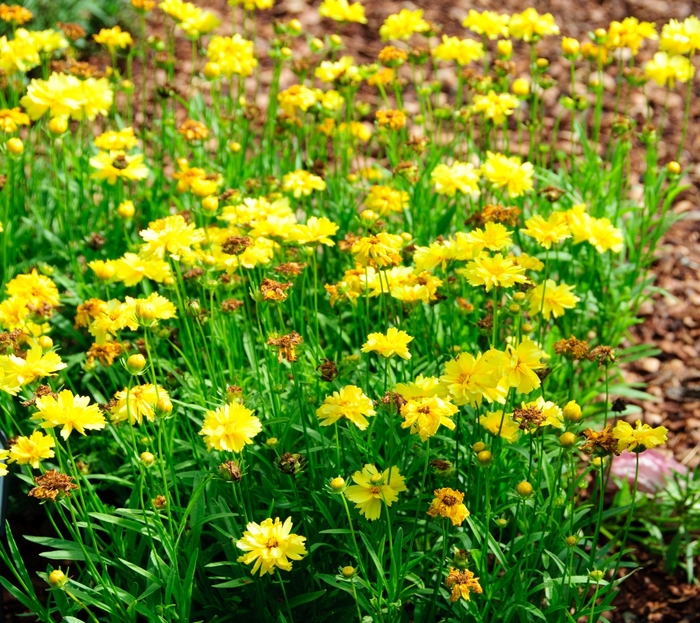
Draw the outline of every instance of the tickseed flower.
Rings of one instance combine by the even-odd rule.
[[[260,569],[260,576],[267,574],[272,575],[278,567],[281,570],[288,571],[292,570],[292,561],[301,560],[307,553],[305,546],[306,537],[292,533],[292,519],[288,518],[282,523],[279,518],[272,519],[268,518],[259,524],[251,522],[246,525],[247,529],[242,536],[236,543],[237,547],[245,552],[237,560],[247,565],[254,564],[250,574],[254,574]]]
[[[521,393],[529,393],[540,386],[541,382],[535,371],[545,367],[540,360],[546,354],[530,339],[525,337],[516,348],[509,344],[507,347],[506,354],[509,359],[505,372],[505,378],[509,386],[514,388]]]
[[[547,35],[556,35],[560,33],[560,29],[556,24],[553,16],[549,12],[541,16],[534,8],[530,7],[521,13],[512,15],[508,26],[509,34],[512,38],[522,40],[528,42],[535,42]]]
[[[473,246],[473,251],[475,254],[487,249],[490,251],[499,251],[507,248],[512,245],[511,233],[503,224],[494,222],[486,222],[483,229],[478,228],[467,234],[467,239]],[[522,265],[518,257],[516,263]]]
[[[323,17],[329,18],[339,22],[352,22],[366,24],[367,22],[364,6],[359,2],[355,2],[351,4],[346,0],[324,0],[319,8],[319,14]]]
[[[487,95],[474,94],[472,109],[475,113],[483,114],[487,119],[491,119],[496,124],[501,124],[505,121],[506,117],[512,115],[514,111],[520,104],[520,100],[512,94],[506,93],[497,94],[494,90],[489,90]]]
[[[9,462],[16,462],[20,465],[30,464],[34,469],[38,469],[40,461],[55,457],[54,449],[55,443],[53,437],[44,434],[40,431],[35,431],[28,437],[21,436],[15,439],[10,447],[9,454]]]
[[[354,59],[350,56],[342,56],[337,62],[327,61],[322,61],[313,73],[315,77],[324,82],[333,82],[348,72],[354,65]]]
[[[380,517],[383,500],[389,508],[398,498],[398,494],[406,490],[405,479],[399,472],[398,467],[394,466],[380,473],[374,465],[366,464],[361,471],[356,471],[351,477],[356,484],[348,487],[344,493],[347,499],[355,504],[357,509],[369,520],[375,520]]]
[[[7,469],[7,465],[5,463],[9,456],[9,451],[0,448],[0,477],[4,477],[9,473]]]
[[[560,429],[564,427],[563,416],[563,410],[557,405],[550,401],[546,401],[541,395],[533,401],[521,403],[521,409],[514,409],[513,416],[515,420],[521,419],[521,424],[523,418],[521,417],[523,413],[532,412],[539,412],[540,422],[535,421],[530,423],[536,426],[552,426]]]
[[[509,37],[508,26],[511,17],[506,14],[501,14],[491,11],[484,11],[480,13],[471,8],[467,17],[463,20],[462,25],[477,34],[487,36],[489,39],[494,40],[500,37]]]
[[[484,415],[479,416],[478,420],[479,424],[492,434],[496,436],[500,436],[510,443],[516,442],[518,438],[519,425],[513,420],[511,415],[507,415],[501,410],[493,412],[488,412]]]
[[[326,183],[322,178],[307,171],[303,170],[297,170],[286,174],[283,178],[283,189],[288,192],[292,192],[297,200],[303,196],[309,196],[315,190],[322,191],[326,189]]]
[[[29,125],[29,117],[26,113],[22,112],[20,108],[14,108],[12,109],[0,109],[0,131],[7,133],[12,133],[17,131],[18,126],[24,126]]]
[[[141,424],[144,418],[151,422],[155,420],[158,405],[161,400],[169,398],[166,390],[160,386],[151,384],[135,385],[130,390],[125,389],[116,393],[111,403],[110,414],[111,422],[115,424],[128,421],[130,425]]]
[[[263,10],[272,8],[274,4],[274,0],[228,0],[229,5],[234,6],[242,5],[246,11],[252,11],[256,9]]]
[[[217,28],[221,22],[211,11],[206,11],[196,6],[196,10],[187,15],[185,19],[181,21],[179,25],[189,39],[195,40]]]
[[[685,55],[695,53],[700,47],[700,19],[692,14],[682,22],[672,19],[668,23],[663,26],[659,44],[659,49],[672,55]]]
[[[399,251],[403,245],[403,240],[402,236],[381,232],[376,235],[360,238],[353,243],[351,250],[357,262],[364,266],[379,267],[379,268],[391,265],[397,265],[401,263],[402,259]]]
[[[458,269],[458,273],[466,278],[471,286],[484,286],[488,293],[494,287],[504,287],[509,288],[518,283],[528,283],[528,278],[524,275],[525,268],[516,264],[510,256],[505,257],[499,253],[492,256],[482,254],[468,263],[464,269]]]
[[[620,22],[614,21],[610,23],[606,39],[605,44],[608,49],[629,48],[633,55],[637,54],[641,45],[645,39],[649,39],[654,40],[658,39],[655,24],[648,22],[640,22],[636,17],[629,17]]]
[[[511,198],[518,197],[533,189],[534,168],[530,162],[522,163],[519,157],[515,156],[508,157],[502,154],[487,151],[487,159],[481,166],[481,173],[496,189],[505,189]]]
[[[532,316],[542,311],[544,319],[549,320],[552,315],[556,318],[564,314],[566,309],[572,309],[580,299],[572,293],[574,288],[563,283],[557,285],[553,280],[547,279],[545,283],[539,284],[528,292],[529,305],[530,305],[529,311]]]
[[[191,246],[204,240],[205,236],[204,232],[196,229],[195,223],[187,223],[182,215],[173,215],[149,223],[149,228],[138,233],[145,242],[141,249],[141,255],[145,258],[155,257],[163,259],[166,253],[170,254],[174,259],[178,259],[179,254],[190,250]]]
[[[406,123],[406,116],[404,112],[399,110],[380,110],[376,112],[377,123],[381,127],[387,127],[392,130],[398,130],[404,127]]]
[[[415,33],[420,33],[428,31],[430,27],[428,23],[423,18],[424,11],[420,9],[413,11],[407,9],[403,9],[397,14],[393,14],[387,17],[380,29],[379,33],[383,41],[392,40],[407,40]]]
[[[484,398],[489,402],[505,403],[507,388],[501,384],[502,372],[502,354],[496,351],[489,351],[483,354],[478,352],[476,357],[469,353],[462,353],[454,360],[445,363],[445,372],[440,378],[440,382],[456,405],[468,405],[474,407],[479,406]]]
[[[133,40],[129,32],[122,31],[121,27],[117,25],[110,29],[102,28],[98,34],[93,35],[94,41],[100,45],[104,46],[110,53],[114,53],[117,48],[125,48],[133,45]]]
[[[431,174],[431,178],[436,193],[452,197],[458,192],[475,198],[480,194],[479,183],[479,171],[473,164],[464,162],[456,161],[452,165],[438,164],[433,170]]]
[[[33,120],[40,118],[48,111],[51,117],[70,117],[75,120],[87,119],[94,120],[97,115],[107,115],[112,105],[114,94],[111,86],[106,78],[97,79],[90,77],[82,81],[74,76],[53,72],[47,80],[33,79],[28,86],[26,94],[19,102]]]
[[[161,283],[165,282],[172,278],[171,268],[168,262],[157,257],[144,258],[139,255],[126,252],[123,257],[111,262],[111,264],[114,269],[114,277],[116,281],[122,282],[128,287],[139,284],[144,278]],[[87,264],[92,268],[93,262]]]
[[[449,573],[445,582],[448,589],[451,589],[450,602],[456,602],[461,598],[470,602],[470,593],[482,594],[483,590],[479,582],[479,578],[474,577],[474,573],[466,569],[461,570],[450,567]]]
[[[205,416],[202,428],[199,434],[204,436],[204,441],[210,448],[225,451],[241,452],[245,445],[252,444],[252,438],[262,431],[262,425],[259,419],[253,415],[253,411],[238,403],[231,403],[218,408],[214,411],[208,411]]]
[[[654,428],[637,420],[634,428],[628,423],[624,421],[619,421],[613,429],[612,433],[617,442],[617,452],[618,454],[625,450],[638,453],[664,444],[667,440],[667,429],[662,426]]]
[[[38,411],[31,419],[36,420],[43,420],[41,424],[42,428],[53,428],[57,426],[62,426],[60,435],[67,440],[73,430],[85,436],[85,430],[97,430],[105,428],[106,422],[97,404],[90,405],[90,398],[72,394],[70,390],[65,389],[60,392],[56,398],[50,395],[37,399],[36,404]]]
[[[610,250],[618,254],[623,248],[623,238],[622,231],[611,223],[609,219],[605,218],[595,218],[591,217],[588,226],[588,242],[595,247],[599,253],[604,253]]]
[[[130,126],[118,131],[105,131],[94,139],[94,143],[97,148],[103,151],[127,151],[135,147],[138,142],[134,134],[134,130]]]
[[[90,165],[97,170],[91,174],[91,178],[99,180],[105,180],[109,185],[114,185],[118,179],[132,180],[142,180],[147,178],[149,174],[149,169],[143,162],[144,158],[143,154],[128,155],[121,151],[116,152],[100,152],[97,156],[90,158]]]
[[[545,249],[550,249],[553,244],[557,244],[563,240],[571,236],[565,215],[560,213],[554,212],[546,220],[540,215],[535,215],[525,221],[526,228],[521,229],[521,233],[533,238]]]
[[[52,351],[44,352],[39,343],[34,343],[23,358],[13,354],[6,356],[0,354],[0,388],[14,396],[19,388],[47,376],[54,376],[56,372],[67,367],[58,354]]]
[[[340,418],[344,417],[354,424],[361,430],[365,430],[369,423],[366,418],[376,415],[372,400],[364,394],[360,388],[352,385],[348,385],[326,397],[323,404],[317,409],[316,414],[320,421],[321,426],[328,426],[337,422]]]
[[[176,309],[173,303],[156,292],[152,292],[148,297],[136,299],[127,296],[125,299],[125,304],[133,308],[136,318],[142,326],[151,327],[155,326],[158,320],[172,319],[176,317]]]
[[[436,434],[441,424],[450,430],[454,430],[456,426],[451,417],[458,412],[458,408],[448,401],[433,395],[434,396],[411,399],[401,406],[400,413],[404,420],[401,425],[402,428],[411,428],[411,434],[418,434],[423,442]]]
[[[298,110],[305,112],[317,102],[317,97],[316,92],[303,85],[294,85],[279,93],[278,99],[281,109],[287,114],[291,116]]]
[[[405,191],[395,190],[387,186],[377,185],[373,185],[370,189],[365,201],[365,206],[369,209],[373,210],[385,217],[394,212],[402,212],[409,204],[409,194]]]
[[[196,120],[187,118],[178,129],[178,133],[188,142],[204,140],[209,136],[209,131],[205,124]]]
[[[660,85],[673,88],[676,81],[687,83],[694,75],[695,69],[691,62],[687,57],[678,55],[674,56],[670,56],[665,52],[658,52],[654,54],[653,59],[644,65],[644,73]]]
[[[18,275],[12,279],[6,284],[5,291],[9,297],[16,297],[24,301],[28,306],[39,309],[45,306],[58,307],[60,302],[58,289],[54,283],[49,277],[39,274],[35,268],[31,273]]]
[[[471,39],[460,39],[457,37],[449,37],[443,34],[442,39],[442,43],[433,49],[432,54],[433,58],[445,61],[455,61],[458,65],[463,66],[480,59],[484,57],[484,48],[482,43]]]
[[[396,355],[406,360],[411,359],[411,355],[408,349],[408,345],[414,338],[404,331],[392,327],[388,329],[386,334],[378,333],[372,333],[368,335],[367,342],[363,345],[361,350],[365,353],[374,352],[386,358]]]
[[[470,514],[463,502],[464,498],[464,494],[456,490],[449,488],[442,488],[434,491],[434,498],[427,512],[428,515],[434,518],[438,515],[444,518],[449,518],[453,526],[461,525]]]
[[[0,19],[8,23],[13,23],[20,26],[33,19],[33,15],[31,11],[19,5],[7,5],[3,2],[0,6]]]
[[[216,63],[221,74],[229,78],[233,75],[237,75],[245,77],[251,75],[258,62],[254,55],[254,43],[243,38],[240,34],[236,33],[232,37],[216,36],[212,37],[207,49],[207,57],[211,63]]]

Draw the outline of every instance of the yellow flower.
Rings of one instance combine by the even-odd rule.
[[[407,40],[415,33],[426,32],[430,27],[428,23],[423,19],[424,10],[419,10],[411,11],[407,9],[403,9],[397,14],[393,14],[387,17],[380,29],[379,33],[383,41],[390,40]]]
[[[376,415],[372,400],[365,395],[359,387],[348,385],[326,397],[323,404],[317,409],[316,414],[322,426],[329,426],[337,421],[344,416],[361,430],[365,430],[369,423],[365,416],[369,417]]]
[[[58,398],[48,395],[37,399],[36,404],[38,411],[31,419],[36,420],[44,420],[41,424],[42,428],[52,428],[58,426],[62,427],[60,434],[66,440],[74,429],[80,434],[85,435],[85,430],[95,430],[104,429],[106,422],[97,404],[90,405],[90,398],[72,394],[70,390],[65,389],[58,394]]]
[[[33,79],[27,87],[27,94],[19,101],[32,119],[36,120],[49,111],[51,117],[70,117],[75,120],[88,119],[93,121],[98,114],[107,115],[112,105],[114,94],[111,86],[106,78],[95,79],[91,77],[81,81],[73,75],[54,73],[49,76],[48,80]]]
[[[501,370],[503,355],[495,351],[489,351],[483,354],[479,353],[475,357],[469,353],[462,353],[455,359],[445,363],[445,372],[440,378],[441,384],[449,394],[456,405],[463,405],[467,404],[472,407],[480,405],[484,397],[489,402],[505,403],[507,389],[500,384],[502,376]]]
[[[491,11],[484,11],[480,13],[471,8],[467,17],[463,20],[462,25],[477,34],[486,36],[493,41],[499,37],[509,37],[508,26],[510,20],[510,16],[506,14],[501,14]]]
[[[464,503],[464,494],[456,490],[449,488],[442,488],[434,491],[434,498],[427,512],[428,515],[434,518],[438,515],[441,517],[450,519],[453,526],[461,525],[470,514]]]
[[[614,21],[610,24],[605,42],[605,46],[609,49],[622,48],[626,48],[630,49],[633,55],[636,55],[641,45],[645,39],[658,39],[655,24],[648,22],[640,22],[636,17],[629,17],[620,22]]]
[[[617,228],[606,218],[590,218],[588,237],[588,242],[594,246],[599,253],[603,253],[610,250],[616,253],[620,252],[623,247],[623,238],[621,230]]]
[[[394,391],[408,401],[423,398],[428,398],[434,396],[439,396],[444,397],[445,393],[437,377],[425,377],[421,374],[414,381],[407,384],[400,383],[395,386]]]
[[[34,469],[38,469],[41,461],[45,459],[53,458],[55,454],[53,450],[55,443],[53,437],[44,434],[40,431],[35,431],[28,437],[20,436],[15,439],[10,447],[9,458],[9,462],[16,462],[21,465],[30,464]]]
[[[114,404],[110,411],[110,418],[113,423],[127,422],[132,425],[142,423],[144,418],[151,422],[155,420],[157,406],[160,400],[169,400],[169,396],[166,390],[158,385],[145,384],[135,386],[129,390],[128,387],[114,395]]]
[[[232,6],[242,5],[246,11],[252,11],[256,9],[256,8],[260,10],[269,9],[274,5],[274,0],[228,0],[228,3]]]
[[[539,244],[546,249],[550,249],[553,244],[557,244],[563,240],[571,236],[567,223],[566,216],[561,213],[553,212],[546,221],[541,215],[535,215],[525,221],[526,228],[522,229],[521,233],[536,239]]]
[[[434,396],[410,399],[401,407],[400,414],[404,420],[401,425],[402,428],[411,428],[411,434],[418,434],[423,442],[436,434],[441,424],[450,430],[454,430],[455,425],[451,418],[459,409],[447,400]]]
[[[438,164],[433,170],[431,174],[431,180],[434,185],[435,192],[442,195],[453,196],[458,192],[475,198],[480,194],[479,183],[479,170],[470,163],[456,161],[450,166],[443,164]]]
[[[274,521],[269,518],[258,524],[253,522],[247,523],[247,529],[241,538],[236,542],[236,546],[247,553],[240,556],[237,560],[247,565],[255,563],[250,573],[254,575],[260,569],[260,576],[267,574],[273,575],[277,568],[289,572],[292,568],[292,561],[300,560],[308,553],[304,545],[306,537],[292,533],[292,519],[288,518],[282,523],[277,517]]]
[[[474,573],[467,569],[461,570],[450,567],[449,573],[446,579],[446,585],[451,591],[450,601],[454,603],[461,598],[470,602],[470,593],[482,594],[483,590],[479,582],[479,578],[474,578]]]
[[[25,126],[29,124],[29,117],[26,113],[22,112],[20,108],[14,108],[12,109],[0,109],[0,131],[7,133],[12,133],[16,131],[19,126]]]
[[[404,127],[406,123],[406,116],[404,112],[399,110],[380,110],[376,112],[377,123],[381,127],[387,127],[392,130],[398,130]]]
[[[626,450],[629,452],[641,452],[664,444],[667,440],[667,429],[662,426],[654,428],[637,420],[634,428],[628,423],[624,421],[618,421],[613,430],[613,435],[618,443],[618,453]]]
[[[305,225],[297,225],[292,228],[287,239],[291,241],[295,241],[301,244],[323,244],[327,246],[334,246],[335,242],[330,237],[335,235],[340,227],[325,217],[318,218],[316,217],[310,217]]]
[[[409,194],[405,191],[396,190],[387,186],[379,185],[374,185],[369,189],[369,193],[365,199],[365,204],[367,208],[375,211],[382,216],[387,216],[394,212],[401,212],[408,207],[409,201]]]
[[[24,358],[13,355],[5,356],[0,356],[0,364],[4,369],[5,383],[12,387],[18,387],[30,384],[39,379],[49,376],[55,376],[55,373],[67,367],[58,354],[52,351],[45,352],[35,341]]]
[[[509,157],[499,153],[494,153],[487,151],[487,160],[481,167],[481,172],[495,188],[505,188],[510,197],[518,197],[531,190],[533,186],[534,169],[530,162],[522,163],[519,157],[515,156]]]
[[[403,245],[403,240],[400,236],[381,232],[376,235],[360,238],[353,245],[351,250],[357,262],[363,266],[382,267],[390,265],[397,265],[401,263],[401,258],[399,251]]]
[[[133,308],[113,298],[107,303],[105,308],[100,310],[98,316],[90,323],[88,331],[95,337],[97,344],[102,345],[110,339],[109,336],[116,337],[119,331],[127,327],[132,330],[136,330],[138,325],[135,319]]]
[[[538,426],[552,426],[560,429],[564,427],[563,412],[559,406],[550,401],[545,401],[543,397],[539,396],[536,400],[525,403],[521,403],[521,409],[524,411],[535,411],[539,412],[539,419],[541,420]],[[526,430],[530,430],[528,427]]]
[[[165,0],[158,5],[162,11],[178,22],[179,22],[196,13],[197,7],[191,3],[187,2],[183,2],[183,0]]]
[[[115,266],[115,262],[112,260],[93,260],[87,264],[97,278],[103,281],[106,281],[114,277],[116,271]]]
[[[176,309],[172,302],[167,299],[156,292],[152,292],[148,297],[136,299],[127,296],[125,300],[126,304],[134,309],[137,320],[144,326],[154,326],[155,321],[174,318],[176,317]]]
[[[353,138],[361,141],[365,143],[369,141],[372,135],[372,131],[366,126],[360,122],[351,121],[349,124],[344,122],[338,125],[338,134],[348,134]]]
[[[221,22],[211,11],[205,11],[198,7],[197,10],[187,15],[185,19],[180,22],[179,26],[184,31],[188,38],[195,40],[199,39],[203,35],[208,33],[218,27]]]
[[[134,134],[134,130],[130,126],[118,131],[105,131],[94,139],[94,143],[97,148],[103,151],[127,151],[135,147],[138,142]]]
[[[118,179],[133,180],[142,180],[147,178],[149,174],[149,169],[143,162],[144,158],[143,154],[133,155],[127,155],[122,151],[115,152],[100,152],[96,157],[90,158],[90,165],[97,170],[91,174],[91,179],[104,180],[110,185],[114,185]]]
[[[660,50],[668,53],[671,55],[686,55],[695,53],[700,47],[700,19],[694,15],[691,15],[682,22],[672,19],[667,24],[663,26],[659,46]]]
[[[352,22],[366,24],[367,20],[365,16],[365,11],[364,7],[360,2],[356,2],[349,4],[348,0],[324,0],[319,8],[319,14],[323,17],[329,18],[339,22]]]
[[[367,342],[363,345],[361,350],[365,353],[374,352],[386,358],[396,355],[406,360],[411,359],[411,355],[408,349],[408,345],[414,338],[404,331],[392,327],[388,329],[386,334],[378,333],[372,333],[368,335]]]
[[[695,69],[690,60],[684,56],[670,56],[665,52],[658,52],[654,54],[653,59],[644,65],[644,73],[660,85],[673,88],[676,81],[687,83],[694,75]]]
[[[556,24],[553,16],[549,13],[540,16],[534,8],[530,7],[521,13],[512,15],[509,24],[509,33],[511,37],[528,42],[534,42],[547,35],[556,35],[560,33],[560,29]]]
[[[143,258],[136,254],[127,252],[122,258],[112,261],[114,268],[114,278],[129,287],[136,285],[146,278],[161,283],[171,278],[171,269],[167,261],[155,257]]]
[[[483,249],[487,249],[491,251],[497,251],[505,249],[512,245],[511,232],[501,223],[487,222],[483,230],[478,228],[467,234],[468,241],[474,245],[474,253],[480,253]]]
[[[191,246],[204,240],[205,233],[197,229],[194,223],[187,223],[182,215],[173,215],[149,223],[149,228],[138,233],[145,242],[141,249],[140,255],[145,258],[154,257],[164,259],[166,252],[177,259],[180,254],[190,251]]]
[[[317,102],[317,97],[316,92],[303,85],[294,85],[279,93],[278,99],[281,109],[290,116],[294,114],[297,109],[303,112],[305,112]]]
[[[253,444],[252,438],[262,431],[262,425],[259,419],[253,415],[253,411],[238,403],[231,403],[218,408],[214,411],[207,411],[202,428],[199,433],[210,448],[225,451],[241,452],[245,445]]]
[[[483,114],[487,119],[491,119],[496,124],[501,124],[505,121],[506,117],[512,115],[514,111],[520,104],[520,100],[512,94],[506,93],[497,94],[494,90],[490,90],[487,95],[474,94],[473,103],[472,108],[474,112]]]
[[[569,286],[563,283],[557,285],[553,280],[549,279],[544,283],[538,285],[529,291],[528,295],[530,307],[529,312],[533,315],[542,311],[543,317],[548,321],[552,315],[556,318],[564,314],[566,309],[572,309],[580,299],[573,294],[573,286]]]
[[[22,300],[30,307],[39,309],[45,306],[58,307],[60,302],[58,289],[51,279],[38,273],[34,268],[30,274],[21,274],[10,280],[7,284],[5,290],[10,297],[16,297]]]
[[[526,269],[516,264],[511,257],[505,257],[499,253],[492,256],[482,254],[470,261],[464,269],[458,269],[458,273],[466,278],[471,286],[484,286],[488,293],[494,287],[511,287],[518,283],[527,283],[528,279],[524,274]]]
[[[366,464],[361,471],[356,471],[351,477],[356,484],[348,487],[344,493],[347,499],[355,504],[357,509],[369,520],[376,520],[381,516],[382,500],[389,508],[398,498],[398,494],[406,490],[405,479],[399,472],[398,467],[394,466],[380,473],[374,465]]]
[[[353,58],[350,56],[342,56],[337,62],[327,61],[322,61],[314,72],[314,76],[323,82],[333,82],[344,74],[353,66],[354,62]]]
[[[19,5],[7,5],[3,2],[0,6],[0,19],[8,23],[13,23],[17,25],[21,25],[33,19],[33,15],[31,11]]]
[[[510,415],[504,415],[502,409],[494,412],[488,412],[484,415],[479,416],[478,420],[479,424],[495,436],[499,435],[510,443],[516,442],[518,438],[519,426]]]
[[[94,41],[108,49],[113,54],[117,48],[125,48],[133,45],[133,40],[129,32],[122,31],[121,27],[117,25],[110,29],[102,28],[98,34],[93,35]]]
[[[239,75],[245,77],[251,75],[258,62],[254,55],[254,43],[243,38],[240,34],[236,33],[232,37],[216,36],[212,37],[207,49],[207,56],[209,61],[218,65],[222,74],[229,78],[233,75]]]
[[[455,61],[458,65],[463,66],[484,57],[484,48],[482,43],[471,39],[459,39],[459,37],[449,37],[443,34],[441,43],[433,49],[432,54],[433,58],[445,61]]]
[[[530,339],[525,337],[516,348],[509,344],[507,347],[506,354],[509,359],[505,371],[504,369],[505,380],[510,387],[514,387],[519,392],[524,393],[528,393],[541,386],[541,382],[535,371],[545,367],[540,360],[546,354]]]
[[[588,240],[590,235],[591,216],[586,213],[586,204],[582,203],[575,205],[564,213],[569,230],[572,235],[573,243],[578,244]]]
[[[6,464],[3,462],[8,459],[9,451],[0,448],[0,477],[4,477],[9,473]]]
[[[322,191],[326,189],[326,183],[322,178],[307,171],[303,170],[297,170],[292,172],[285,174],[283,178],[283,189],[288,192],[292,192],[295,198],[299,199],[303,196],[309,196],[315,190]]]

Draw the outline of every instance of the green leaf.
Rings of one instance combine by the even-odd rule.
[[[297,596],[288,600],[288,604],[290,608],[294,608],[300,605],[312,602],[316,600],[327,592],[326,588],[322,590],[308,593]]]

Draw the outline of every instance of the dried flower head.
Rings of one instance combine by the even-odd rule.
[[[288,295],[286,291],[293,286],[292,282],[283,283],[268,278],[264,278],[260,286],[260,290],[263,296],[263,300],[281,302],[287,299]]]
[[[281,362],[284,358],[289,362],[293,362],[297,360],[295,348],[299,345],[303,343],[303,337],[298,333],[294,331],[289,334],[277,337],[271,336],[267,339],[267,344],[278,349],[278,361]]]
[[[580,360],[588,357],[589,353],[588,346],[586,341],[579,340],[573,336],[568,339],[564,339],[560,340],[554,344],[554,350],[556,354],[563,355],[569,359]]]
[[[233,236],[226,239],[221,248],[223,253],[230,255],[237,255],[253,245],[252,239],[248,236]]]
[[[303,456],[298,453],[290,453],[288,452],[281,455],[276,461],[277,468],[283,473],[294,477],[304,469],[305,463]]]
[[[326,382],[331,382],[337,378],[339,373],[336,365],[333,361],[328,359],[324,359],[322,363],[316,368],[320,373],[322,380]]]
[[[519,423],[519,428],[522,430],[527,430],[531,428],[536,428],[543,425],[546,419],[546,416],[542,410],[534,406],[526,406],[519,408],[515,408],[513,412],[513,419]]]
[[[587,358],[591,361],[597,361],[600,366],[606,366],[615,362],[616,358],[615,350],[612,347],[600,345],[591,350]]]
[[[65,474],[61,474],[56,470],[50,470],[39,476],[35,477],[35,482],[37,486],[30,490],[28,496],[43,500],[56,501],[64,496],[70,496],[70,491],[79,488],[72,481],[72,477]]]
[[[474,573],[466,569],[460,570],[450,567],[449,573],[446,579],[446,585],[451,591],[450,602],[456,602],[461,598],[470,601],[470,593],[482,594],[483,590],[479,582],[479,578],[474,577]]]
[[[583,433],[586,440],[579,448],[584,452],[598,456],[607,456],[611,454],[619,454],[617,449],[618,442],[614,435],[610,424],[602,431],[594,431],[588,427]]]

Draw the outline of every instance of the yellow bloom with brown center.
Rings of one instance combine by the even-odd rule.
[[[154,257],[163,259],[167,253],[177,259],[179,255],[190,250],[192,245],[201,242],[206,238],[203,231],[196,228],[196,224],[185,221],[184,217],[178,214],[170,216],[151,222],[148,229],[140,231],[139,234],[145,242],[141,249],[140,255],[144,258]]]
[[[452,403],[437,396],[433,396],[413,399],[409,399],[405,404],[401,406],[400,413],[403,419],[401,427],[411,429],[411,434],[418,434],[423,442],[435,435],[441,424],[450,430],[454,430],[456,425],[451,418],[458,412],[458,408]]]
[[[512,287],[517,283],[528,283],[528,278],[524,275],[525,268],[516,264],[512,257],[505,257],[499,253],[492,256],[483,253],[468,263],[464,269],[458,269],[458,273],[466,278],[471,286],[485,286],[486,292],[490,292],[493,287]]]
[[[449,518],[453,526],[461,525],[470,514],[466,506],[463,502],[464,498],[464,494],[456,490],[449,488],[442,488],[434,491],[434,498],[427,512],[429,516],[433,517],[439,516],[445,518]]]
[[[90,164],[95,170],[91,175],[91,179],[104,180],[109,184],[114,185],[118,179],[128,180],[133,181],[146,179],[149,174],[149,168],[143,163],[144,158],[143,154],[128,155],[121,151],[115,152],[100,152],[97,156],[90,158]]]
[[[292,570],[292,561],[300,560],[308,553],[304,545],[306,537],[292,533],[292,519],[288,518],[282,523],[277,517],[274,521],[270,517],[259,524],[251,522],[246,525],[247,529],[242,536],[236,543],[237,547],[246,553],[240,556],[237,560],[247,565],[254,563],[251,571],[253,575],[260,569],[260,576],[267,574],[273,575],[276,569],[287,571]]]
[[[473,407],[480,405],[484,398],[489,402],[505,403],[507,388],[501,384],[503,361],[503,354],[498,351],[489,351],[483,354],[477,353],[476,357],[469,353],[462,353],[455,359],[445,363],[445,372],[440,378],[440,382],[456,405],[463,405],[468,404]]]
[[[470,602],[470,593],[482,594],[483,590],[479,582],[479,578],[474,577],[474,573],[466,569],[460,570],[451,567],[446,581],[446,585],[451,591],[450,602],[456,602],[461,598]]]
[[[205,442],[210,448],[224,451],[241,452],[245,445],[253,444],[253,439],[262,429],[262,425],[259,419],[253,415],[253,411],[238,403],[231,403],[218,408],[214,411],[208,411],[205,416],[203,424],[199,434],[203,436]]]
[[[664,444],[667,440],[667,434],[668,430],[662,426],[654,428],[637,420],[634,428],[627,422],[623,421],[619,421],[613,429],[613,435],[617,442],[617,450],[618,454],[625,450],[638,453]]]
[[[399,252],[403,245],[403,239],[398,235],[381,232],[376,235],[360,238],[353,243],[351,250],[357,262],[363,266],[368,266],[381,268],[392,265],[397,265],[401,263],[401,256]]]
[[[366,418],[376,415],[372,400],[364,394],[360,388],[352,385],[348,385],[326,397],[323,404],[317,409],[316,414],[320,421],[320,426],[329,426],[344,417],[354,424],[361,430],[365,430],[369,423]]]
[[[5,291],[11,297],[15,296],[24,301],[29,307],[38,308],[45,306],[58,307],[60,302],[58,289],[52,280],[48,277],[39,274],[35,268],[31,273],[18,275],[12,279],[6,284]]]
[[[41,461],[55,456],[54,450],[55,444],[53,437],[44,434],[40,431],[35,431],[28,437],[21,436],[14,439],[10,447],[9,456],[9,463],[16,462],[20,465],[31,465],[34,469],[38,469]]]
[[[13,395],[23,386],[30,384],[39,379],[49,376],[55,376],[55,373],[67,367],[58,354],[52,351],[44,352],[38,343],[34,342],[23,358],[13,354],[9,355],[0,355],[0,388]]]
[[[380,332],[368,334],[367,342],[362,347],[362,352],[366,353],[375,352],[383,357],[388,358],[396,355],[406,360],[411,359],[411,355],[408,349],[408,345],[414,338],[404,331],[392,327],[387,330],[386,334],[378,333]]]
[[[406,490],[405,479],[399,472],[398,467],[394,466],[380,473],[374,465],[366,464],[361,471],[356,471],[351,477],[356,484],[349,487],[343,492],[347,499],[355,504],[356,508],[369,520],[375,520],[380,518],[383,501],[389,508],[398,498],[398,494]]]
[[[521,393],[529,393],[540,386],[541,382],[535,371],[545,367],[541,360],[545,354],[530,338],[524,338],[516,348],[511,344],[507,345],[506,354],[508,358],[508,362],[504,371],[505,380],[509,386],[514,388]]]
[[[90,398],[72,394],[70,390],[65,389],[59,393],[57,397],[50,395],[39,398],[35,401],[39,412],[32,416],[31,420],[43,420],[41,424],[42,428],[53,428],[61,425],[61,435],[64,439],[68,438],[73,430],[85,436],[85,430],[97,430],[105,428],[106,422],[97,404],[90,405]]]

